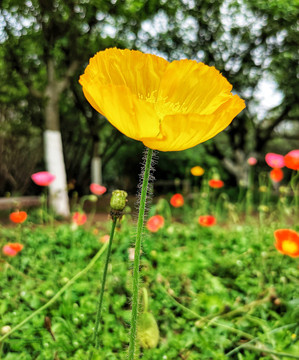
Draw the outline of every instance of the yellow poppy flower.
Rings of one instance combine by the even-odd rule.
[[[79,81],[83,88],[84,95],[92,106],[100,113],[106,117],[110,123],[126,136],[142,142],[149,148],[164,151],[177,151],[190,148],[211,138],[227,127],[235,116],[245,108],[244,101],[231,93],[232,85],[213,67],[191,60],[174,61],[170,63],[161,57],[132,50],[111,48],[97,53],[90,61]]]
[[[193,176],[201,176],[203,175],[205,171],[202,167],[198,166],[194,166],[196,167],[192,167],[190,171]]]

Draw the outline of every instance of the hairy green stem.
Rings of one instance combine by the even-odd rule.
[[[153,150],[148,148],[147,152],[147,156],[144,171],[143,181],[140,199],[139,213],[138,217],[137,226],[137,232],[135,246],[135,250],[133,270],[133,287],[132,306],[131,323],[130,338],[128,358],[130,360],[134,360],[135,349],[136,345],[137,323],[138,318],[139,294],[139,271],[140,261],[141,241],[144,221],[145,209],[149,179]]]
[[[13,333],[19,329],[30,320],[35,316],[37,315],[54,303],[62,294],[64,292],[79,278],[87,272],[95,263],[101,256],[104,252],[106,250],[107,244],[104,244],[101,248],[84,269],[79,272],[69,281],[45,304],[34,312],[13,328],[11,329],[12,330],[0,338],[0,342],[1,342],[11,335]]]
[[[107,274],[108,266],[110,258],[112,243],[115,229],[117,220],[116,216],[113,220],[110,236],[109,241],[108,249],[106,259],[102,280],[100,294],[98,303],[97,308],[96,319],[92,343],[95,344],[95,348],[98,349],[99,347],[99,342],[98,331],[101,315],[102,306],[105,287]],[[93,356],[93,351],[91,351],[89,358],[91,360]]]

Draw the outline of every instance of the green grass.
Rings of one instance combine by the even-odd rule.
[[[224,221],[212,228],[201,228],[191,214],[188,221],[184,216],[184,223],[169,221],[159,232],[145,236],[141,261],[142,286],[147,288],[149,296],[149,309],[157,321],[161,333],[158,348],[140,350],[144,360],[179,359],[193,360],[224,359],[249,360],[288,359],[288,357],[272,354],[267,351],[299,355],[299,283],[298,260],[279,254],[273,245],[273,230],[287,225],[228,224]],[[75,274],[85,268],[101,246],[99,238],[110,230],[110,223],[105,224],[97,236],[89,229],[79,228],[73,231],[68,224],[53,227],[30,225],[30,217],[28,224],[22,227],[21,241],[25,248],[14,258],[1,257],[0,267],[1,275],[0,330],[4,325],[15,326],[52,298]],[[42,313],[34,317],[2,343],[1,359],[10,360],[86,359],[93,331],[96,306],[105,256],[102,256],[89,272],[81,277]],[[100,328],[100,349],[93,359],[125,359],[128,343],[132,278],[132,263],[128,258],[128,249],[134,242],[134,227],[124,218],[115,235],[111,260],[108,271],[106,292],[104,296],[103,323]],[[0,232],[0,247],[9,242],[18,241],[18,230],[14,227],[7,228],[1,227]],[[44,316],[50,316],[55,342],[44,326]],[[255,348],[246,348],[246,340],[255,339],[248,345]],[[241,345],[245,345],[227,357],[226,355]]]

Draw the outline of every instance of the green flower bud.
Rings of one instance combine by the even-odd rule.
[[[96,195],[89,195],[88,198],[89,201],[93,202],[97,202],[98,198]]]
[[[112,192],[112,196],[110,202],[111,209],[117,211],[121,211],[125,208],[127,200],[127,192],[126,192],[122,190],[116,190]]]
[[[145,312],[140,315],[138,322],[138,328],[137,335],[139,339],[141,346],[146,349],[152,348],[156,348],[158,344],[159,340],[159,331],[157,323],[154,317],[151,313],[147,312]]]

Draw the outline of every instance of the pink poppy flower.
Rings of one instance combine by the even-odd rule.
[[[284,158],[286,168],[287,167],[294,170],[299,170],[299,149],[298,150],[294,150],[290,151]]]
[[[55,180],[56,176],[46,171],[41,171],[43,172],[34,173],[36,174],[31,175],[31,177],[35,184],[39,185],[40,186],[48,186]]]
[[[164,226],[164,217],[160,215],[154,215],[156,216],[152,216],[147,222],[146,226],[149,231],[153,232],[157,232],[158,230]]]
[[[85,213],[75,212],[73,215],[72,219],[74,224],[81,226],[79,225],[83,225],[87,220],[87,215]]]
[[[10,243],[6,245],[5,245],[2,250],[3,254],[7,256],[13,257],[17,255],[18,253],[19,252],[23,249],[23,245],[19,243]]]
[[[90,190],[93,194],[97,195],[101,195],[105,193],[107,190],[107,188],[98,184],[94,183],[93,182],[90,186]]]
[[[257,159],[254,157],[249,157],[247,161],[247,163],[251,166],[253,166],[257,164]]]
[[[285,165],[284,160],[284,156],[279,154],[273,153],[269,153],[265,155],[265,160],[268,165],[273,168],[283,168]]]

